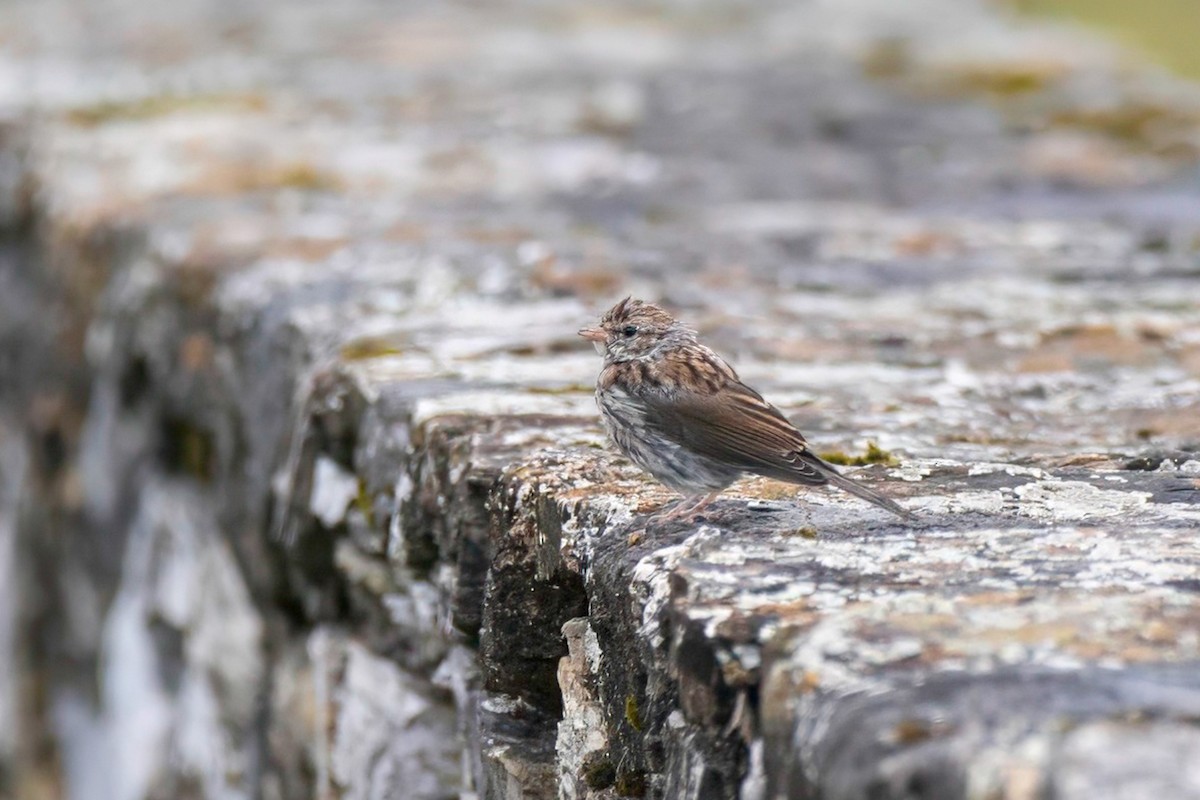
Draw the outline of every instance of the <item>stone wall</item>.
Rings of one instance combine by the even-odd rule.
[[[6,233],[0,271],[0,795],[16,798],[695,798],[1200,797],[1200,316],[1200,92],[1076,32],[1010,19],[994,6],[965,1],[444,5],[298,2],[228,6],[42,0],[0,7],[6,38],[0,63],[0,208]],[[573,333],[625,293],[660,299],[691,321],[826,452],[918,514],[910,526],[852,498],[755,479],[736,485],[701,522],[645,523],[671,495],[606,448],[590,392],[600,361]]]

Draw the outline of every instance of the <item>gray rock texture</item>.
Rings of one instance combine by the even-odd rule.
[[[745,798],[1200,798],[1200,91],[1076,31],[1021,20],[982,0],[472,4],[37,0],[0,6],[0,359],[0,797],[77,800],[375,798]],[[574,331],[627,292],[670,304],[830,455],[919,515],[911,526],[853,498],[756,479],[738,483],[697,522],[647,522],[671,494],[607,448],[590,391],[600,362]]]

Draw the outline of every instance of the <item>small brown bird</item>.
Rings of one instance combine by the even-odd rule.
[[[658,306],[626,297],[603,316],[598,326],[581,329],[579,335],[593,342],[605,361],[597,382],[596,397],[608,433],[619,449],[633,462],[685,497],[662,518],[667,519],[696,514],[743,474],[750,473],[802,485],[831,484],[909,520],[914,515],[891,500],[847,478],[811,451],[801,433],[772,405],[744,383],[724,360],[697,340],[696,333]]]

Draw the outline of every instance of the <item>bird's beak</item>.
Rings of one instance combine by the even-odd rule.
[[[601,327],[586,327],[578,331],[578,335],[590,341],[599,343],[607,340],[607,334]]]

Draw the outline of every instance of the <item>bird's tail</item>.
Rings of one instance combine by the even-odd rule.
[[[908,521],[915,521],[915,515],[892,500],[841,474],[830,465],[821,462],[821,472],[831,485],[835,486],[891,512]]]

